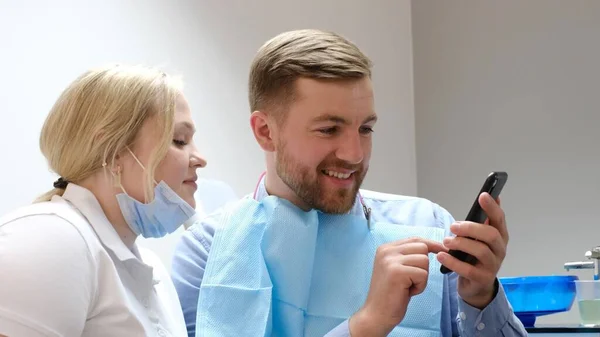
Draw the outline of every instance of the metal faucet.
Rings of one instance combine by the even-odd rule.
[[[573,262],[569,262],[564,264],[564,268],[568,271],[574,269],[594,269],[594,280],[600,280],[600,246],[598,246],[589,251],[585,252],[585,257],[590,261]]]

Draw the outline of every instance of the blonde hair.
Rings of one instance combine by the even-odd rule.
[[[182,88],[181,80],[170,76],[157,69],[141,66],[110,65],[85,72],[69,85],[62,93],[52,108],[42,128],[40,139],[40,148],[48,163],[50,168],[66,181],[77,183],[89,177],[105,166],[112,169],[116,156],[132,144],[142,125],[148,118],[156,116],[157,128],[161,133],[157,146],[151,155],[145,171],[145,196],[147,201],[153,199],[153,180],[155,169],[164,157],[170,145],[173,134],[173,122],[176,100]],[[55,195],[62,195],[65,189],[55,188],[37,198],[36,202],[48,201]]]
[[[249,101],[251,112],[265,109],[282,110],[294,99],[294,87],[296,79],[303,77],[315,79],[334,80],[347,80],[371,77],[372,62],[350,41],[335,33],[312,29],[306,29],[285,32],[274,37],[265,43],[258,51],[251,65],[249,80]],[[284,117],[285,113],[277,113],[280,118]]]

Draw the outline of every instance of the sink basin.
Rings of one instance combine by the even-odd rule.
[[[576,286],[575,281],[579,279],[576,275],[561,276],[557,275],[555,276],[538,276],[512,277],[498,278],[505,291],[507,298],[513,309],[516,315],[526,327],[533,327],[537,317],[561,312],[570,311],[576,296]]]

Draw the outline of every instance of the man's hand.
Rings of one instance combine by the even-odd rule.
[[[429,270],[429,253],[436,253],[448,251],[441,243],[420,238],[412,238],[381,245],[376,253],[370,287],[366,302],[362,308],[352,316],[348,323],[352,337],[370,336],[368,337],[386,336],[403,320],[411,297],[420,294],[426,288]]]
[[[479,309],[485,308],[493,299],[495,295],[495,285],[497,274],[505,257],[509,238],[504,213],[499,202],[494,201],[488,193],[482,193],[479,197],[479,202],[482,208],[487,213],[488,218],[484,224],[469,222],[458,222],[451,225],[451,230],[457,237],[444,239],[444,245],[450,249],[463,251],[472,255],[478,260],[474,266],[457,259],[446,253],[440,253],[437,257],[441,263],[459,275],[458,284],[458,293],[463,300],[470,305]]]

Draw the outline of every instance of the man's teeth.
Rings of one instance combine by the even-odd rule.
[[[342,173],[333,171],[325,170],[323,172],[328,175],[340,179],[348,179],[351,175],[353,173]]]

